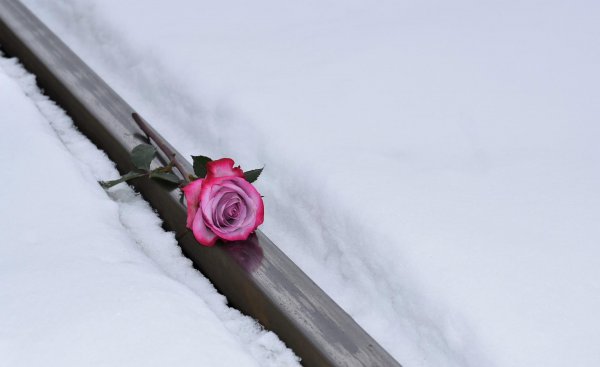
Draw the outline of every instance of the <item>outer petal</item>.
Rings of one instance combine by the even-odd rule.
[[[202,186],[204,179],[199,179],[193,181],[181,189],[184,193],[187,205],[187,219],[186,224],[187,228],[192,229],[192,223],[197,212],[199,207],[199,202],[200,194]]]
[[[203,215],[202,215],[201,211],[197,211],[192,223],[192,231],[197,241],[201,244],[205,246],[213,246],[216,242],[218,238],[204,223]]]
[[[260,194],[252,184],[244,180],[236,180],[236,184],[243,189],[248,196],[248,198],[252,201],[256,211],[256,218],[253,229],[254,230],[260,225],[264,222],[264,203]]]
[[[218,160],[209,162],[206,164],[207,170],[207,174],[206,179],[231,176],[237,177],[244,178],[244,173],[240,167],[234,167],[234,161],[229,158],[223,158]]]
[[[259,203],[256,210],[256,220],[254,225],[254,229],[255,229],[262,224],[263,224],[264,220],[264,204],[262,198],[259,193],[258,199]]]
[[[239,241],[246,240],[250,235],[253,231],[253,230],[246,229],[242,230],[241,229],[237,231],[232,233],[222,234],[222,238],[227,241]]]

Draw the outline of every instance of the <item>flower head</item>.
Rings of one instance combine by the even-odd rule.
[[[235,161],[225,158],[207,163],[207,175],[205,179],[199,179],[192,182],[183,188],[188,208],[187,227],[191,229],[197,241],[202,244],[208,246],[214,245],[219,238],[228,241],[245,240],[264,220],[264,205],[260,195],[253,185],[246,181],[242,170],[238,167],[233,167]]]

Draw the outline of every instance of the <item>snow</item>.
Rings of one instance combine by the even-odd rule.
[[[98,185],[97,180],[117,177],[118,173],[106,155],[78,132],[64,112],[38,90],[33,76],[25,72],[17,61],[0,57],[0,119],[3,129],[0,139],[0,164],[2,168],[3,188],[0,192],[0,219],[2,231],[0,246],[0,366],[298,366],[297,359],[273,333],[265,331],[252,319],[227,306],[226,301],[180,252],[173,234],[162,229],[160,220],[147,203],[127,186],[121,185],[106,192]]]
[[[250,169],[265,163],[267,169],[257,184],[267,203],[264,231],[331,296],[405,366],[600,366],[600,319],[594,316],[600,307],[600,194],[600,123],[600,94],[598,1],[384,1],[344,0],[290,2],[225,0],[218,2],[182,0],[163,1],[69,0],[61,2],[25,1],[42,19],[183,153],[233,157]]]

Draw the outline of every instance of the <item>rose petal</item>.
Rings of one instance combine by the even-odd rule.
[[[253,224],[254,229],[255,229],[264,222],[264,203],[260,194],[253,185],[248,182],[244,180],[239,180],[238,184],[244,191],[252,201],[253,207],[256,211],[255,216],[255,220]]]
[[[221,234],[221,231],[215,223],[213,218],[219,202],[226,195],[230,193],[236,193],[244,203],[245,202],[249,201],[244,190],[238,186],[235,182],[230,182],[233,180],[241,180],[247,182],[243,179],[232,177],[227,177],[223,178],[217,178],[209,180],[205,180],[205,184],[200,194],[201,205],[199,209],[203,212],[206,225],[219,235]]]
[[[187,208],[187,216],[186,227],[190,229],[192,228],[192,223],[193,221],[199,206],[199,199],[202,186],[204,179],[199,179],[191,182],[189,184],[182,188],[186,200]]]
[[[259,193],[258,197],[258,201],[255,215],[256,217],[254,225],[254,229],[255,229],[262,224],[263,224],[264,220],[264,204],[262,198]]]
[[[201,211],[197,211],[197,212],[193,220],[192,227],[192,231],[196,240],[201,244],[207,246],[213,246],[216,242],[218,238],[216,234],[209,229],[205,224]]]
[[[244,178],[244,173],[240,167],[234,167],[234,161],[229,158],[223,158],[218,160],[209,162],[206,164],[207,170],[207,174],[206,178],[208,179],[222,177],[226,177],[230,176]]]
[[[205,225],[215,234],[219,237],[228,241],[245,240],[264,220],[264,205],[261,197],[254,187],[243,178],[235,177],[223,177],[205,180],[200,195],[200,200],[201,204],[198,211],[202,213]],[[243,208],[243,217],[233,225],[229,226],[222,226],[222,221],[219,219],[220,209],[222,209],[221,200],[226,200],[230,193],[235,193],[241,199],[240,204]]]
[[[218,227],[223,230],[237,225],[239,221],[240,215],[245,216],[246,209],[245,205],[239,195],[233,192],[227,192],[219,199],[213,199],[217,201],[213,215],[213,223]]]

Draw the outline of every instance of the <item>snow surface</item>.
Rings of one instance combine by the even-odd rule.
[[[184,153],[236,157],[244,167],[267,166],[258,186],[265,197],[267,215],[263,230],[328,293],[405,366],[590,366],[600,366],[600,248],[600,170],[600,71],[600,30],[598,1],[384,1],[343,0],[290,2],[274,1],[156,1],[26,0],[33,10],[120,93]]]
[[[96,182],[100,179],[116,178],[118,174],[110,160],[74,128],[70,119],[37,89],[34,78],[15,61],[0,56],[0,116],[3,132],[0,136],[0,165],[2,169],[3,187],[0,191],[0,220],[2,231],[0,246],[0,366],[298,366],[297,359],[272,332],[266,332],[253,320],[226,306],[226,301],[181,253],[172,233],[165,232],[155,212],[126,185],[115,186],[108,195]]]

